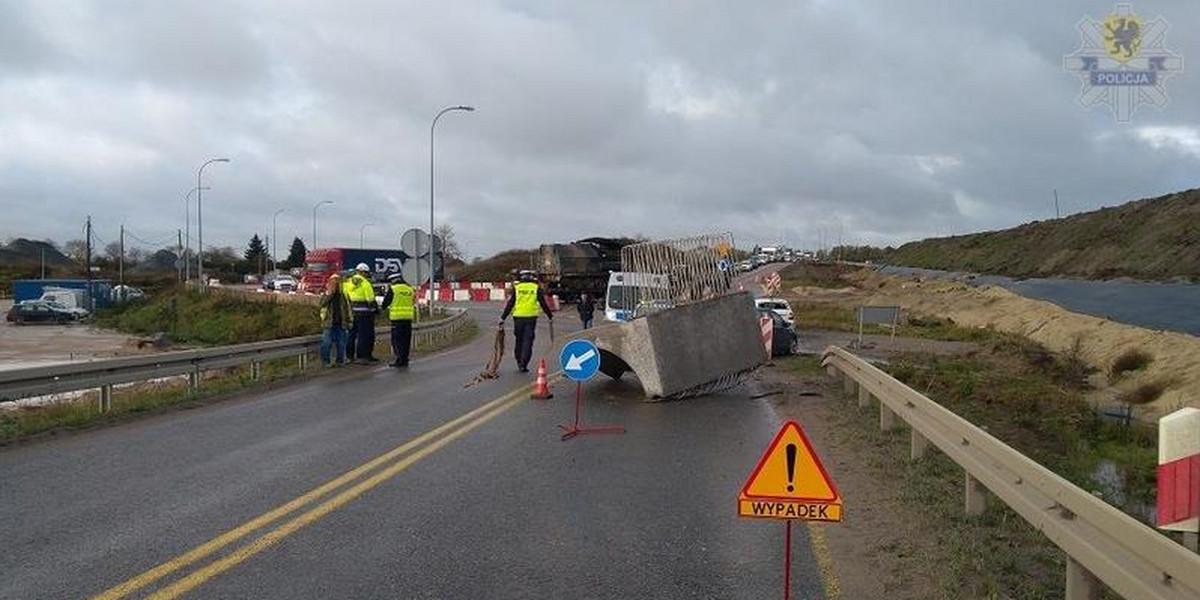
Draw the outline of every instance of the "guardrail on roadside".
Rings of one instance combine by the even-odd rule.
[[[859,406],[869,406],[873,397],[880,402],[880,428],[890,431],[902,420],[911,426],[911,460],[921,459],[933,444],[965,470],[965,510],[970,515],[982,514],[986,506],[986,492],[991,492],[1063,550],[1067,557],[1065,599],[1082,600],[1099,597],[1099,580],[1126,599],[1182,600],[1200,598],[1200,557],[1025,456],[974,425],[842,348],[828,347],[821,362],[830,375],[842,377],[846,394],[857,394]]]
[[[187,375],[189,389],[193,392],[200,387],[201,372],[246,364],[251,364],[251,377],[261,378],[263,361],[296,356],[301,370],[308,367],[308,357],[319,349],[321,336],[306,336],[285,339],[192,350],[165,352],[159,354],[0,371],[0,403],[21,398],[100,388],[99,410],[104,413],[111,409],[113,385],[139,382],[172,376]],[[438,321],[413,324],[414,343],[435,343],[455,336],[467,322],[469,317],[464,309],[457,309],[456,314]],[[376,334],[386,334],[388,328],[382,328]]]

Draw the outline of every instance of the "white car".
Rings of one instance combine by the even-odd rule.
[[[756,298],[755,303],[757,308],[762,309],[770,310],[779,315],[784,321],[793,326],[795,325],[794,314],[787,300],[776,298]]]

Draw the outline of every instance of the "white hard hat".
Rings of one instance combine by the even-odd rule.
[[[356,271],[368,272],[371,270],[370,269],[366,263],[360,263],[356,265]]]

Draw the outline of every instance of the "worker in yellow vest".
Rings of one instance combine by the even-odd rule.
[[[398,368],[404,368],[408,366],[411,346],[412,328],[415,316],[415,290],[405,282],[401,273],[393,273],[388,279],[390,284],[386,292],[380,309],[387,311],[391,325],[391,343],[394,359],[390,366]]]
[[[517,281],[513,287],[513,292],[508,298],[498,325],[502,327],[505,319],[511,314],[513,318],[514,336],[514,354],[519,370],[524,373],[529,371],[528,366],[532,358],[536,327],[539,311],[544,312],[551,321],[553,316],[542,289],[535,280],[535,272],[526,270],[521,270]]]
[[[348,316],[349,324],[345,333],[346,359],[348,363],[353,363],[356,357],[357,341],[357,329],[353,320],[353,311]],[[352,296],[354,289],[352,278],[355,274],[355,270],[348,270],[341,276],[340,283],[342,294],[348,301]]]
[[[375,341],[374,322],[378,307],[376,301],[369,268],[365,263],[359,263],[356,267],[356,273],[349,278],[350,290],[348,297],[350,302],[353,319],[354,336],[356,340],[355,363],[360,364],[371,364],[379,361],[373,357],[373,350]]]

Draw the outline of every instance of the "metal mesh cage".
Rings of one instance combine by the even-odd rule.
[[[668,240],[652,241],[628,245],[621,250],[622,276],[619,304],[630,319],[655,312],[729,293],[732,287],[732,257],[733,239],[731,233],[720,233]]]

